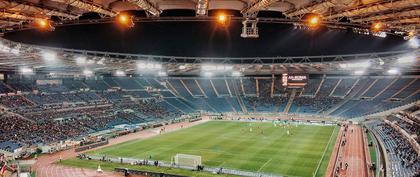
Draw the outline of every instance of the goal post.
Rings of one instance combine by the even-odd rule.
[[[185,154],[176,154],[174,157],[175,166],[176,165],[180,166],[184,166],[197,167],[199,165],[201,165],[201,156]]]

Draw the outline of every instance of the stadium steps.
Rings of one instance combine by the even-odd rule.
[[[258,98],[260,96],[259,89],[259,79],[255,79],[256,89],[256,94]],[[255,112],[255,111],[254,110],[254,112]]]
[[[233,97],[232,93],[227,80],[225,78],[224,81],[226,85],[228,91],[231,97]]]
[[[12,92],[16,92],[16,90],[12,87],[9,85],[5,83],[2,84],[5,86],[8,90],[9,88],[9,93],[11,91]]]
[[[274,76],[272,76],[271,87],[271,94],[270,92],[271,97],[274,97],[274,92],[275,84],[275,80]]]
[[[360,94],[358,98],[364,97],[362,96],[365,95],[376,83],[377,81],[378,83],[378,79],[375,79],[364,91]]]
[[[243,113],[248,113],[248,111],[242,99],[240,91],[238,90],[238,86],[236,82],[234,81],[236,80],[231,80],[231,82],[235,95],[236,99],[237,99],[239,104],[241,108]],[[241,79],[240,81],[240,85],[242,90],[243,90],[243,87]],[[227,86],[229,85],[227,81],[225,79]],[[228,88],[230,92],[230,88],[228,86]],[[245,95],[244,91],[243,94]]]
[[[185,112],[181,109],[174,105],[170,103],[166,100],[164,100],[166,103],[179,111],[185,114],[187,113]]]
[[[24,100],[28,102],[32,105],[35,106],[33,105],[38,105],[36,103],[31,100],[27,98],[23,95],[20,96],[24,99]]]
[[[216,97],[220,97],[220,96],[216,88],[215,87],[213,82],[211,81],[213,80],[209,80],[211,86],[214,91],[214,93],[218,96]],[[200,88],[201,88],[201,87],[200,86]]]
[[[345,97],[351,93],[352,91],[360,81],[360,79],[357,79],[347,92],[346,91],[343,97]]]
[[[325,76],[324,76],[321,81],[316,91],[317,92],[315,92],[313,97],[317,97],[316,96],[319,92],[320,91],[322,86],[325,81],[326,77],[325,79]]]
[[[285,114],[289,114],[288,113],[293,103],[293,101],[296,95],[296,89],[293,89],[290,97],[286,106],[286,107],[284,111]]]
[[[274,108],[272,112],[273,113],[285,112],[283,111],[285,110],[281,111],[279,110],[282,104],[282,102],[278,101],[280,102],[276,102],[274,106]]]
[[[342,81],[342,79],[339,79],[339,80],[333,89],[330,93],[330,94],[327,95],[330,97],[332,97],[334,92],[335,92],[336,89]]]
[[[240,81],[240,87],[242,91],[243,95],[247,95],[245,91],[245,89],[242,78],[238,81]],[[251,93],[250,95],[252,95]]]
[[[416,82],[417,78],[415,79],[413,79],[410,83],[403,87],[397,92],[390,97],[390,99],[393,98],[399,94],[411,85]]]
[[[197,85],[200,91],[205,98],[208,98],[208,96],[207,96],[202,88],[199,83],[195,78],[194,81]]]
[[[10,112],[10,113],[7,114],[13,115],[19,118],[29,121],[33,123],[36,123],[36,121],[25,117],[20,114]]]
[[[390,88],[395,82],[399,80],[400,79],[396,78],[384,88],[373,97],[373,99],[375,99],[380,95],[386,91],[389,89],[387,88]]]
[[[233,105],[233,104],[229,98],[228,100],[228,97],[223,98],[225,99],[228,104],[229,104],[231,108],[234,112],[238,113],[238,109],[237,111],[234,106]]]
[[[334,107],[329,110],[327,110],[326,114],[329,115],[337,110],[346,104],[348,101],[353,99],[358,93],[362,91],[363,86],[358,87],[358,90],[353,91],[353,90],[358,84],[360,80],[361,79],[358,79],[349,90],[346,94],[347,96],[348,97],[344,97],[346,98]],[[345,112],[349,110],[358,104],[358,101],[347,108],[335,115],[340,115]]]
[[[173,91],[171,92],[176,94],[175,95],[175,96],[180,97],[181,97],[180,93],[176,90],[174,86],[167,80],[165,80],[165,81],[169,87],[169,90]]]
[[[184,80],[179,79],[180,82],[189,94],[193,97],[195,96],[193,94],[183,81]]]

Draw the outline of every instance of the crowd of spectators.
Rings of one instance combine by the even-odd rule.
[[[22,107],[33,106],[33,104],[22,96],[18,95],[14,95],[12,96],[0,96],[0,104],[10,108]]]
[[[330,109],[340,102],[342,99],[335,97],[318,97],[320,96],[314,97],[308,97],[300,96],[302,97],[297,97],[294,99],[294,103],[298,105],[301,109],[300,112],[307,113],[322,113]]]
[[[7,114],[0,117],[0,134],[3,136],[0,136],[0,142],[14,142],[23,145],[30,145],[47,142],[54,142],[67,139],[71,137],[79,136],[86,133],[86,128],[82,126],[76,121],[54,121],[50,120],[46,121],[38,122],[28,120],[13,114]]]
[[[389,125],[385,123],[380,123],[379,126],[383,132],[387,135],[387,139],[384,139],[385,142],[392,141],[396,144],[394,144],[394,149],[395,153],[399,156],[401,160],[400,161],[401,166],[405,167],[406,168],[411,169],[419,174],[420,174],[420,157],[410,144],[402,135]],[[389,149],[386,150],[389,151]]]
[[[419,139],[420,133],[420,124],[419,124],[411,119],[410,118],[409,116],[402,114],[395,114],[388,116],[388,118],[391,121],[395,121],[398,125],[400,127],[405,130],[408,134],[417,136],[416,137],[416,141],[420,143],[420,137]]]
[[[16,95],[1,95],[0,104],[8,109],[3,109],[0,118],[0,149],[11,151],[17,148],[25,145],[29,146],[34,144],[55,142],[86,135],[90,133],[113,128],[114,126],[124,124],[135,124],[153,121],[160,121],[180,117],[182,113],[176,110],[168,108],[164,103],[166,101],[151,97],[145,100],[140,99],[131,101],[129,96],[124,96],[131,94],[131,92],[118,90],[110,91],[88,91],[82,90],[85,85],[81,82],[67,82],[60,87],[46,86],[41,88],[46,92],[39,92],[27,93]],[[3,90],[9,89],[6,86]],[[24,88],[18,84],[19,88]],[[77,90],[69,90],[69,88],[75,89]],[[144,91],[139,95],[144,95]]]
[[[275,95],[274,90],[275,92],[274,88],[272,94],[272,79],[258,79],[258,91],[259,91],[257,96],[252,96],[244,97],[248,110],[253,112],[255,107],[255,111],[260,112],[275,112],[279,111],[274,109],[279,106],[286,103],[288,99],[282,95]],[[246,85],[244,85],[244,87],[249,87]]]

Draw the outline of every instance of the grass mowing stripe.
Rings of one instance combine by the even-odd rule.
[[[317,177],[321,177],[325,176],[326,168],[328,167],[329,161],[331,157],[333,149],[334,149],[335,143],[331,143],[333,144],[329,144],[327,152],[320,166],[319,170],[315,173]],[[336,127],[333,132],[332,139],[336,141],[337,139],[338,133],[340,130],[340,128],[338,127]]]
[[[328,148],[331,143],[332,137],[333,139],[333,134],[336,128],[337,130],[337,127],[335,127],[333,132],[331,132],[331,134],[328,144],[326,144],[326,145],[321,158],[318,163],[317,167],[313,176],[315,176],[318,171],[319,168],[323,159],[324,159],[324,157]]]

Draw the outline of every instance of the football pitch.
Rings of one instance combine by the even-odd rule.
[[[127,157],[141,159],[147,159],[151,156],[155,160],[159,160],[170,162],[172,157],[179,153],[196,155],[201,156],[203,165],[213,167],[219,167],[272,174],[290,176],[313,176],[317,172],[317,176],[324,171],[328,163],[332,148],[335,142],[338,130],[337,126],[327,126],[305,125],[276,126],[272,123],[257,123],[226,121],[212,121],[202,124],[142,140],[131,141],[115,145],[94,151],[89,152],[89,154],[104,155],[111,157]],[[290,135],[286,132],[289,131]]]

